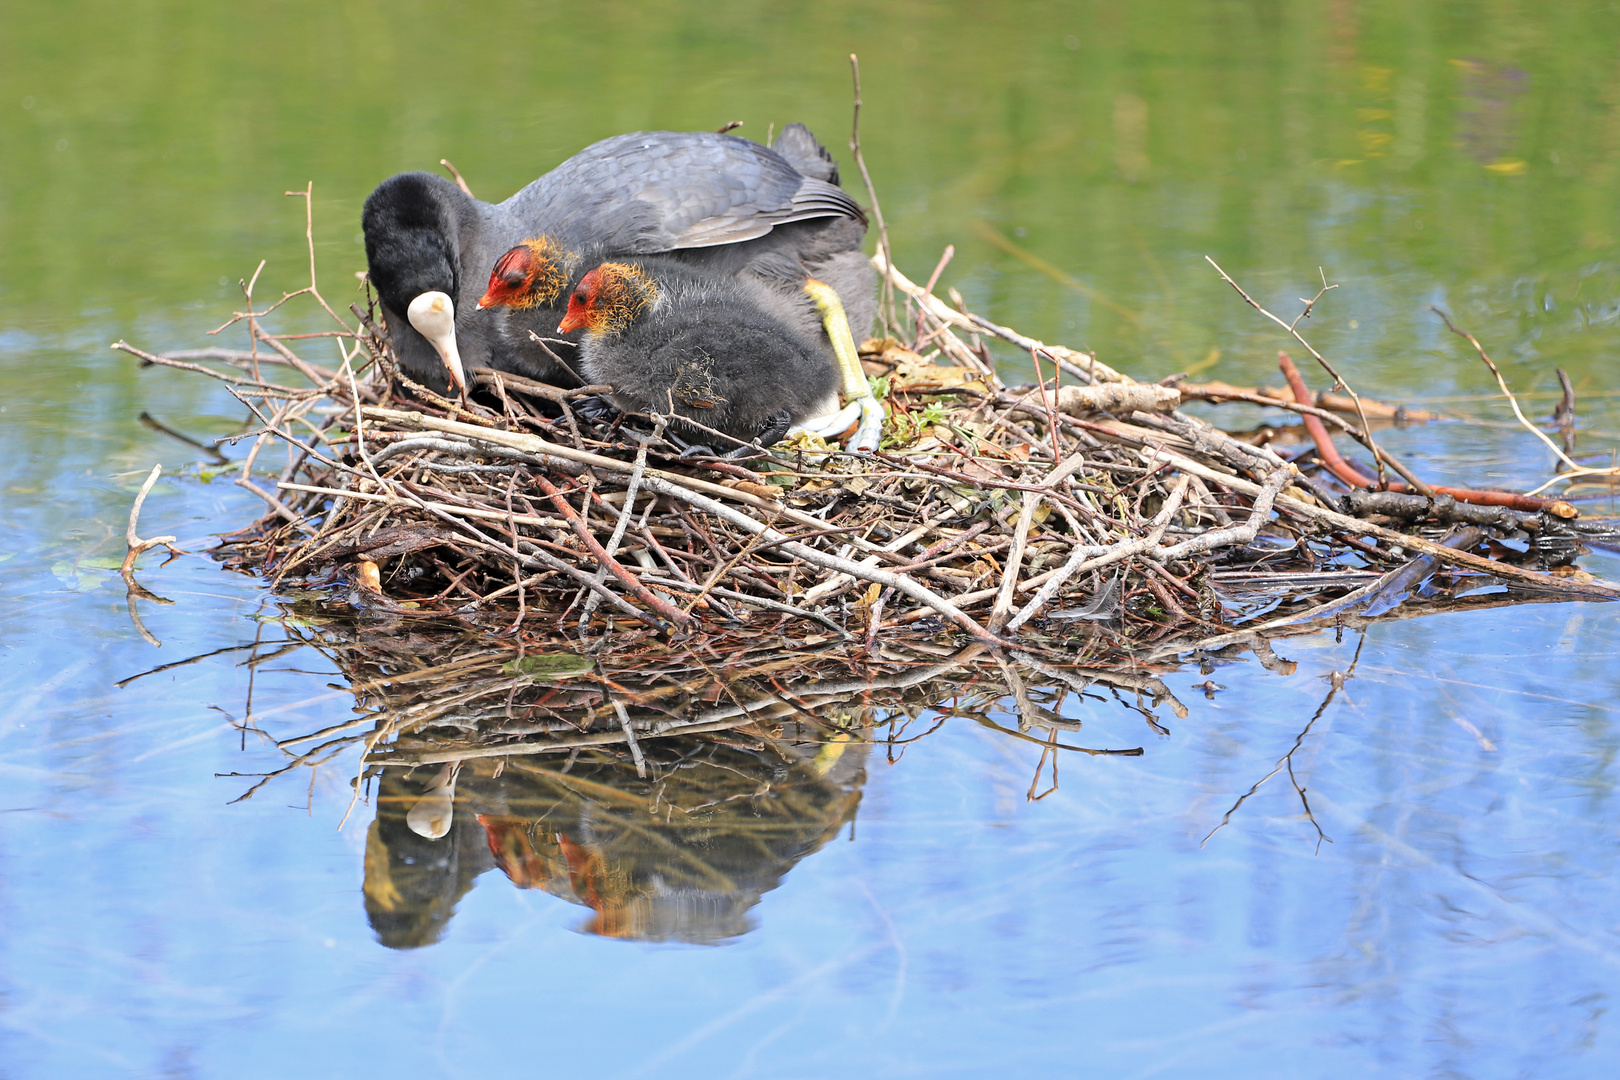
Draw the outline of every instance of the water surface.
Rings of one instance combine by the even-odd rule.
[[[464,813],[444,848],[388,846],[407,796],[377,784],[349,816],[354,753],[244,791],[287,759],[268,743],[355,717],[348,679],[318,649],[299,644],[255,669],[250,731],[240,646],[310,635],[258,586],[193,553],[142,577],[172,605],[142,605],[157,651],[130,626],[116,566],[129,501],[152,463],[167,469],[142,519],[192,552],[258,513],[251,496],[205,470],[206,456],[140,425],[142,410],[201,438],[237,430],[242,408],[210,384],[135,366],[106,345],[120,336],[155,348],[205,345],[261,258],[269,295],[306,284],[301,189],[313,180],[318,274],[335,300],[360,265],[358,202],[387,173],[453,160],[481,196],[501,197],[589,141],[628,129],[810,124],[848,164],[848,52],[864,59],[863,142],[902,267],[923,278],[948,242],[957,253],[942,279],[990,317],[1154,378],[1180,370],[1245,383],[1272,381],[1279,339],[1202,261],[1210,254],[1262,301],[1292,312],[1327,279],[1337,284],[1307,325],[1364,393],[1478,416],[1500,426],[1431,425],[1389,432],[1389,444],[1440,483],[1540,484],[1553,459],[1494,399],[1489,373],[1426,309],[1442,305],[1484,340],[1534,416],[1547,413],[1561,366],[1580,391],[1583,450],[1612,451],[1620,306],[1620,15],[1609,5],[1165,3],[1115,5],[548,5],[512,12],[442,5],[54,5],[10,12],[0,49],[0,682],[0,771],[0,1072],[15,1077],[464,1076],[586,1071],[605,1076],[1057,1075],[1586,1077],[1617,1070],[1616,707],[1620,619],[1611,605],[1521,606],[1278,641],[1272,669],[1247,654],[1163,672],[1187,718],[1070,695],[1063,742],[1144,749],[1142,757],[1062,756],[1056,792],[1030,802],[1040,748],[959,718],[906,748],[766,767],[751,750],[654,774],[747,785],[780,768],[781,796],[738,798],[752,816],[706,809],[717,856],[696,869],[654,814],[746,788],[664,786],[582,758],[580,780],[465,774]],[[1290,763],[1329,842],[1320,841],[1286,772],[1273,776],[1204,844],[1234,802],[1273,769],[1321,708]],[[602,900],[690,876],[672,913]],[[1597,553],[1581,565],[1613,580],[1620,559]],[[1356,672],[1324,710],[1333,672]],[[199,660],[117,686],[159,663]]]

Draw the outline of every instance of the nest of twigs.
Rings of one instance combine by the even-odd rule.
[[[1330,440],[1305,472],[1273,451],[1182,411],[1180,389],[1131,381],[1088,354],[1039,342],[947,304],[876,259],[907,311],[889,317],[910,339],[867,342],[864,358],[889,408],[882,449],[850,454],[810,437],[738,458],[690,457],[662,436],[665,417],[591,418],[574,407],[584,394],[476,368],[471,400],[448,400],[401,377],[374,307],[340,319],[312,284],[306,289],[341,329],[297,336],[268,331],[248,292],[250,350],[152,354],[118,343],[144,360],[223,378],[260,423],[237,482],[267,502],[264,518],[225,537],[220,553],[230,567],[262,575],[279,587],[330,586],[357,608],[397,616],[448,618],[529,635],[588,638],[636,628],[664,638],[765,630],[809,641],[960,631],[989,646],[1018,641],[1052,648],[1100,633],[1123,649],[1176,636],[1216,635],[1252,614],[1223,579],[1292,581],[1291,619],[1329,613],[1323,597],[1376,598],[1415,559],[1575,598],[1618,595],[1583,575],[1560,578],[1539,571],[1572,560],[1581,540],[1569,505],[1523,495],[1475,499],[1413,484],[1345,494]],[[1028,352],[1041,381],[1013,389],[1000,381],[985,342],[997,338]],[[1361,428],[1321,408],[1283,402],[1319,425],[1324,416],[1367,445],[1379,466],[1411,476]],[[342,366],[324,368],[298,353],[310,338],[339,343]],[[287,462],[274,479],[255,469],[272,443],[285,444]],[[269,380],[265,370],[296,370],[310,385],[289,387]],[[1225,401],[1242,395],[1228,389],[1187,395]],[[235,368],[221,373],[196,361],[212,359]],[[1500,541],[1529,540],[1522,552]]]
[[[1620,544],[1614,523],[1581,521],[1570,503],[1535,495],[1430,486],[1375,442],[1372,422],[1402,422],[1400,411],[1357,396],[1292,324],[1271,316],[1331,377],[1331,393],[1316,397],[1285,355],[1288,393],[1216,384],[1139,384],[1088,354],[1030,339],[913,284],[880,254],[890,337],[866,343],[862,357],[887,410],[881,449],[853,454],[809,437],[737,457],[693,457],[664,437],[664,416],[601,417],[576,405],[593,389],[566,390],[475,368],[470,400],[448,400],[402,377],[374,305],[356,304],[341,318],[318,292],[310,248],[311,284],[261,310],[244,282],[249,348],[150,353],[117,343],[143,361],[222,380],[252,414],[236,483],[265,501],[262,518],[224,536],[216,553],[229,567],[262,577],[289,598],[288,633],[325,653],[352,684],[359,716],[320,730],[271,739],[283,759],[245,790],[359,749],[355,799],[375,782],[380,811],[367,844],[367,910],[386,941],[407,946],[429,940],[490,857],[516,882],[596,905],[593,932],[712,940],[735,933],[758,895],[852,814],[867,754],[896,755],[955,716],[1041,746],[1028,798],[1056,789],[1059,750],[1101,757],[1142,754],[1136,735],[1077,737],[1072,699],[1114,702],[1164,736],[1160,706],[1188,715],[1158,676],[1190,662],[1207,672],[1243,651],[1287,674],[1268,638],[1513,602],[1620,598],[1620,590],[1573,567],[1584,546]],[[715,916],[698,925],[661,901],[667,851],[646,864],[606,828],[589,857],[605,874],[582,896],[570,895],[578,852],[557,846],[581,812],[600,824],[602,798],[624,810],[622,826],[681,852],[693,876],[676,891]],[[1191,400],[1275,405],[1302,415],[1308,437],[1288,447],[1269,430],[1230,433],[1181,408]],[[336,325],[314,333],[273,332],[264,316],[305,295]],[[135,529],[155,468],[132,511],[124,571],[138,630],[136,557],[167,538],[141,540]],[[1038,382],[1010,388],[998,377],[989,343],[1029,356]],[[1578,465],[1565,449],[1559,481],[1613,481],[1613,471]],[[449,838],[466,859],[420,859],[417,845]],[[1372,463],[1352,465],[1334,447],[1333,434],[1358,442]],[[781,840],[757,859],[757,824],[778,820]],[[665,781],[678,774],[694,782],[678,799]],[[337,367],[314,361],[336,343]]]
[[[889,447],[873,455],[847,455],[814,440],[740,459],[692,459],[659,437],[658,417],[589,421],[563,392],[489,371],[476,378],[496,391],[499,409],[417,397],[367,406],[363,388],[330,387],[332,404],[277,490],[275,512],[226,543],[231,565],[271,574],[278,583],[347,582],[364,607],[540,623],[564,635],[590,634],[635,624],[673,633],[710,633],[764,619],[802,635],[837,636],[919,624],[926,633],[950,625],[989,642],[1002,627],[1015,631],[1039,611],[1072,609],[1082,619],[1117,622],[1126,635],[1150,634],[1176,622],[1218,620],[1215,598],[1194,579],[1197,555],[1254,540],[1254,526],[1209,538],[1186,485],[1130,445],[1100,441],[1059,407],[1075,408],[1073,386],[1041,397],[1007,392],[988,375],[920,363],[916,354],[889,345],[881,354],[901,361],[889,385],[893,421]],[[1154,387],[1119,388],[1148,406],[1177,396]],[[285,404],[271,425],[282,433],[311,414]],[[1167,552],[1149,569],[1131,562],[1167,537]],[[1293,471],[1277,461],[1271,495]],[[1152,541],[1140,551],[1118,545],[1121,537]]]

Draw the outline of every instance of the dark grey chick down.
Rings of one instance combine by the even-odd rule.
[[[627,261],[639,267],[657,285],[658,297],[619,333],[587,333],[581,344],[582,373],[589,382],[613,385],[610,400],[622,411],[665,414],[694,421],[703,427],[675,422],[670,431],[683,441],[727,452],[738,447],[711,434],[715,430],[742,442],[775,443],[798,421],[836,410],[841,378],[809,297],[781,289],[753,273],[717,278],[666,256]]]
[[[575,380],[529,338],[529,330],[555,339],[568,290],[550,304],[522,311],[476,308],[496,259],[512,246],[545,233],[570,248],[621,256],[691,249],[694,262],[730,265],[738,256],[725,248],[755,242],[781,227],[824,220],[866,223],[858,204],[832,182],[801,174],[779,154],[750,140],[710,133],[651,132],[622,135],[593,144],[497,205],[473,199],[449,181],[428,172],[402,173],[383,182],[366,201],[362,221],[371,280],[381,300],[388,329],[407,376],[439,390],[447,388],[443,365],[434,349],[407,321],[405,311],[416,296],[429,291],[445,292],[454,302],[457,342],[465,367],[489,366],[568,386]],[[827,176],[825,155],[808,131],[790,136],[782,135],[807,166]],[[776,241],[819,249],[816,229]],[[566,362],[569,347],[552,346]]]

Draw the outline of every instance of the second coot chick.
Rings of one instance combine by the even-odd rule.
[[[809,297],[785,292],[765,278],[773,265],[764,259],[737,276],[718,277],[665,256],[603,263],[585,274],[571,295],[560,331],[583,330],[579,360],[586,381],[613,385],[611,400],[620,410],[671,415],[703,426],[676,423],[678,437],[695,444],[711,444],[715,430],[742,443],[774,444],[800,421],[836,411],[840,377],[827,345],[814,330],[818,325]],[[782,259],[789,275],[797,265]],[[716,449],[741,453],[729,444]]]

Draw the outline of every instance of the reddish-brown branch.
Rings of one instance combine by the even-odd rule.
[[[1432,486],[1433,491],[1471,504],[1503,506],[1516,510],[1535,513],[1550,512],[1559,517],[1569,518],[1577,515],[1575,509],[1566,502],[1517,493],[1437,486]],[[1335,477],[1350,487],[1375,488],[1375,481],[1361,473],[1339,454],[1322,420],[1307,413],[1302,415],[1305,426],[1316,445],[1323,463]],[[1279,366],[1297,401],[1313,400],[1303,377],[1286,352],[1279,352]],[[1398,481],[1389,481],[1387,490],[1399,493],[1410,491],[1409,485]]]
[[[603,548],[558,489],[543,476],[537,473],[533,477],[561,515],[569,522],[571,529],[597,560],[625,585],[639,601],[662,617],[677,625],[695,621],[692,616],[675,608],[654,594]]]

